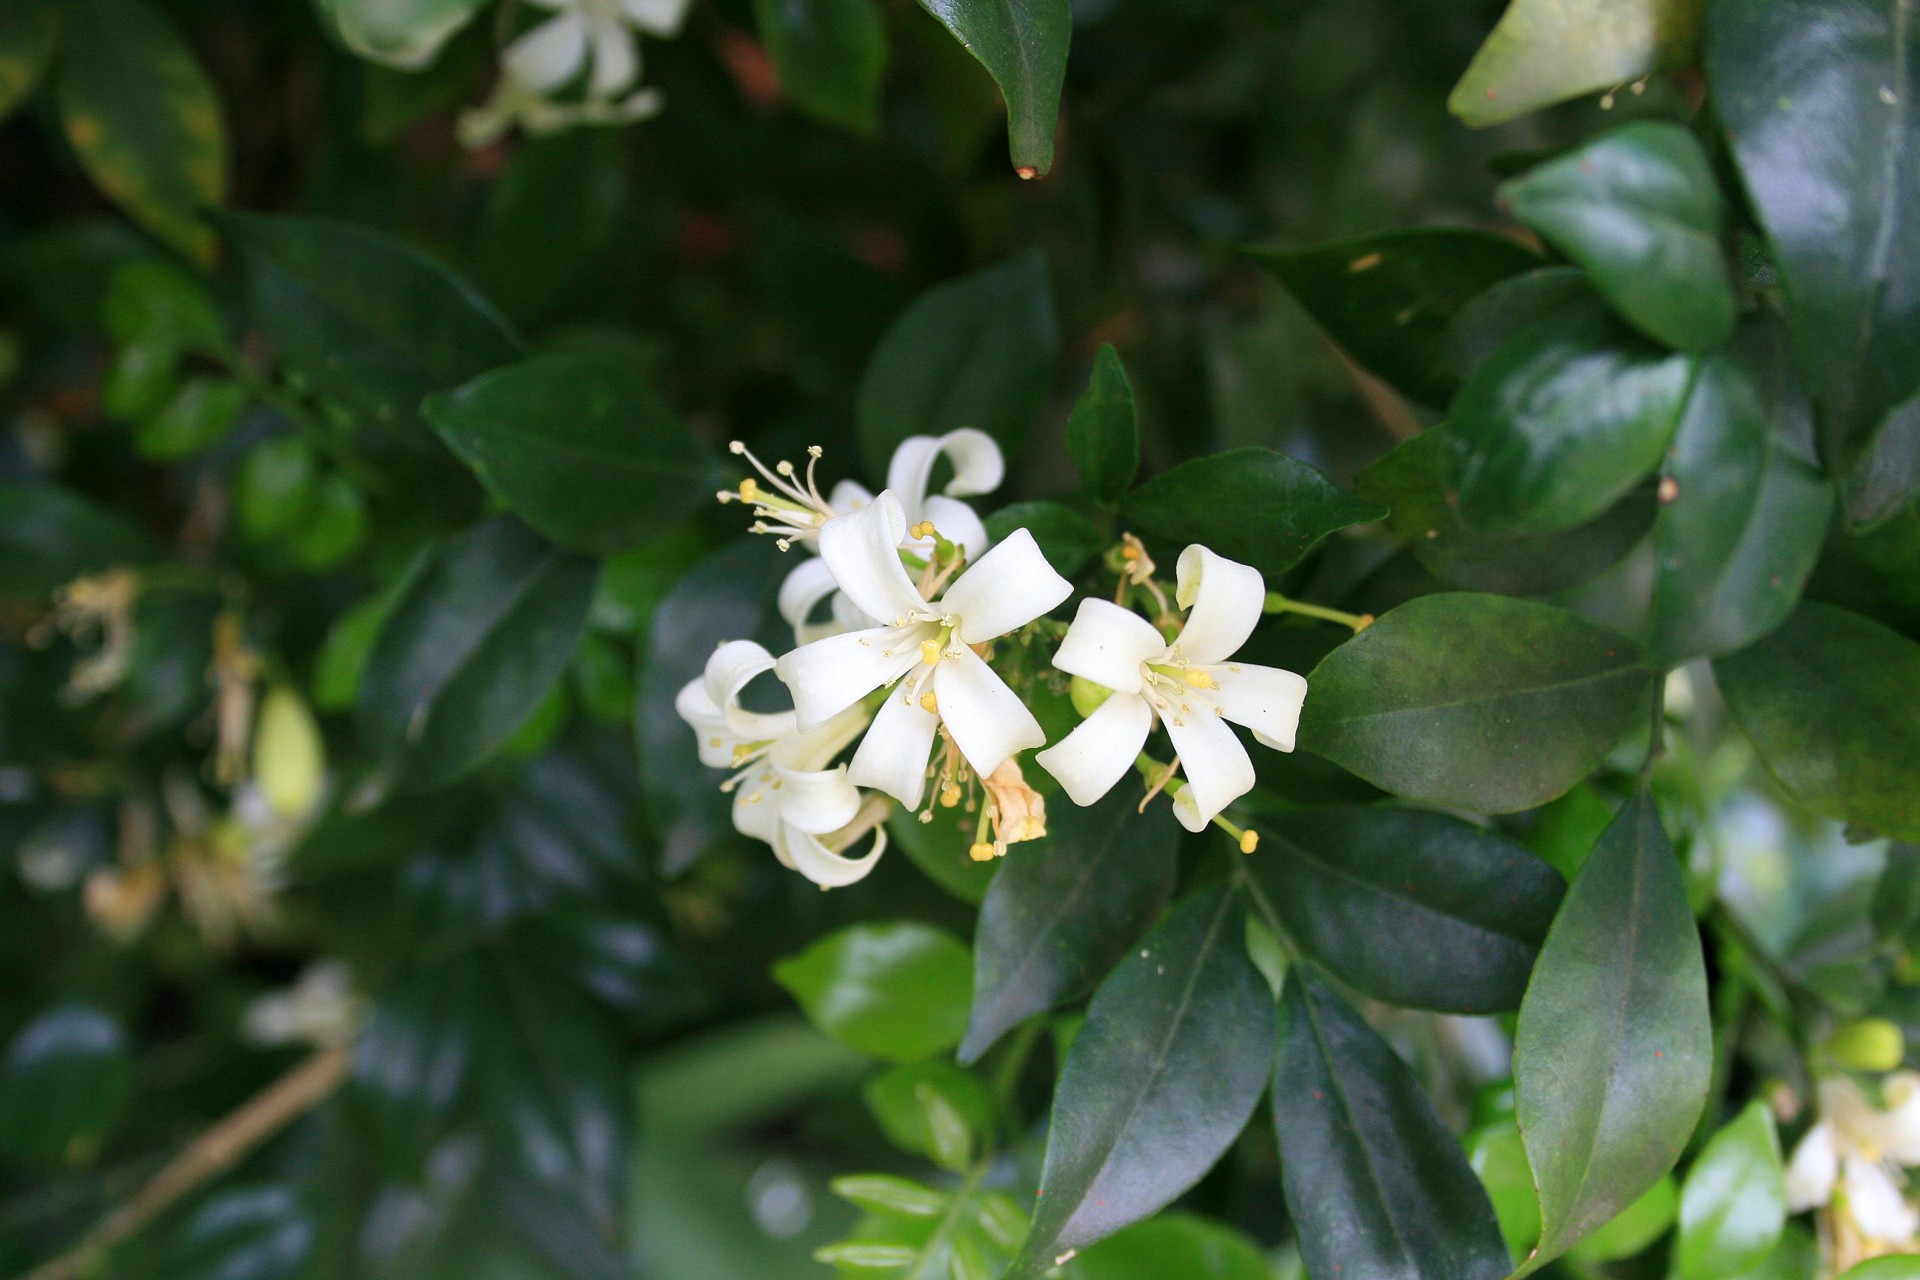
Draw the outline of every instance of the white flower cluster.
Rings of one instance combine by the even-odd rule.
[[[770,845],[781,862],[829,888],[866,876],[885,849],[884,820],[895,801],[929,821],[936,806],[980,808],[972,856],[984,860],[1045,832],[1044,801],[1025,784],[1016,756],[1047,743],[1039,720],[990,662],[994,642],[1036,626],[1074,593],[1024,528],[991,547],[984,524],[961,498],[993,491],[1005,476],[1004,457],[990,436],[964,428],[939,437],[914,436],[899,446],[880,495],[844,481],[824,497],[815,483],[816,447],[803,482],[789,462],[770,469],[735,444],[760,475],[719,496],[754,508],[753,530],[818,553],[793,569],[778,595],[798,647],[777,658],[750,640],[725,641],[676,699],[677,711],[697,732],[702,763],[735,771],[728,781],[736,829]],[[1307,686],[1298,674],[1232,660],[1262,615],[1267,593],[1260,572],[1194,544],[1178,560],[1175,599],[1188,615],[1180,626],[1164,608],[1158,624],[1106,599],[1084,599],[1052,660],[1099,703],[1076,729],[1034,757],[1077,805],[1093,804],[1136,765],[1156,720],[1166,729],[1177,757],[1151,770],[1188,830],[1222,824],[1250,851],[1254,839],[1219,816],[1255,783],[1252,763],[1228,722],[1248,727],[1263,745],[1290,752]],[[787,687],[793,709],[770,713],[747,710],[739,700],[748,683],[769,670]],[[953,471],[941,494],[928,491],[943,458]],[[863,856],[846,852],[872,834]]]
[[[1843,1271],[1871,1256],[1920,1251],[1920,1213],[1904,1193],[1906,1168],[1920,1166],[1920,1074],[1901,1070],[1885,1077],[1879,1086],[1884,1105],[1876,1106],[1853,1079],[1841,1073],[1822,1078],[1817,1084],[1818,1119],[1797,1145],[1785,1173],[1790,1210],[1821,1209],[1837,1271]]]
[[[683,25],[690,0],[527,0],[531,5],[554,12],[510,43],[502,53],[500,77],[488,102],[464,114],[459,127],[463,142],[470,147],[486,146],[517,126],[535,135],[578,125],[628,123],[656,114],[663,104],[658,89],[640,86],[639,35],[674,38]],[[586,72],[584,93],[562,99],[560,95]]]

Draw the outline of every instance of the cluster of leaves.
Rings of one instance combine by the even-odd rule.
[[[133,1196],[168,1153],[299,1061],[244,1037],[248,1011],[317,956],[346,964],[358,996],[337,1014],[342,1087],[106,1263],[128,1277],[803,1275],[954,1277],[1502,1276],[1523,1272],[1812,1277],[1828,1260],[1787,1212],[1775,1097],[1811,1104],[1820,1075],[1892,1060],[1848,1050],[1864,1018],[1920,1036],[1920,593],[1920,303],[1908,0],[1517,0],[1468,65],[1490,16],[1323,3],[1300,20],[1241,5],[927,3],[925,13],[858,0],[725,6],[659,62],[670,113],[640,136],[581,131],[463,157],[450,125],[491,64],[480,2],[324,3],[333,36],[396,61],[427,27],[452,40],[426,70],[374,69],[326,47],[311,15],[139,0],[0,0],[0,103],[7,214],[0,508],[0,910],[0,1032],[0,1267],[25,1269]],[[1060,572],[1104,593],[1122,532],[1164,564],[1200,540],[1312,609],[1263,623],[1247,656],[1311,674],[1297,755],[1260,754],[1260,786],[1235,812],[1260,847],[1189,835],[1124,787],[1085,811],[1052,795],[1048,837],[975,864],[960,826],[894,817],[892,853],[869,883],[821,896],[739,838],[671,703],[721,638],[776,637],[780,556],[712,505],[730,435],[875,481],[902,438],[967,426],[989,431],[1015,463],[992,533],[1029,528]],[[1508,136],[1495,189],[1465,131],[1413,128],[1464,66],[1453,109],[1478,125],[1608,89]],[[1026,650],[997,656],[1035,690],[1051,738],[1075,722],[1065,688]],[[101,192],[143,229],[72,213]]]

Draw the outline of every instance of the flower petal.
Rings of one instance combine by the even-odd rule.
[[[708,659],[703,678],[706,695],[725,714],[729,728],[737,736],[750,742],[781,737],[796,731],[792,712],[758,713],[745,710],[738,705],[739,694],[756,677],[774,669],[776,661],[766,649],[752,641],[731,641],[721,644]]]
[[[639,77],[639,59],[636,36],[626,25],[614,18],[593,18],[591,25],[591,41],[593,48],[593,68],[590,84],[590,93],[597,98],[613,98],[625,92]]]
[[[890,691],[849,766],[849,778],[857,785],[876,789],[891,795],[909,810],[918,810],[924,794],[927,768],[939,719],[908,698],[904,689]]]
[[[848,514],[871,503],[874,497],[871,491],[856,481],[844,479],[834,485],[828,495],[828,505],[837,514]]]
[[[1121,692],[1136,693],[1143,687],[1142,665],[1165,655],[1168,645],[1162,634],[1141,616],[1104,599],[1088,598],[1081,602],[1071,625],[1052,659],[1055,668]]]
[[[939,601],[940,611],[956,619],[956,633],[963,644],[978,644],[1006,634],[1048,612],[1072,595],[1072,585],[1046,561],[1030,531],[1020,528],[963,572]]]
[[[924,506],[933,469],[943,454],[951,461],[955,473],[942,492],[953,497],[983,494],[998,488],[1005,476],[1005,458],[997,443],[984,432],[971,428],[961,428],[937,437],[922,435],[910,436],[897,447],[888,468],[888,488],[897,492],[912,522],[931,514]]]
[[[1194,702],[1191,710],[1162,718],[1179,758],[1186,784],[1173,799],[1176,817],[1189,831],[1202,831],[1227,805],[1253,789],[1256,779],[1249,755],[1225,720],[1207,707]]]
[[[1901,1164],[1909,1167],[1920,1166],[1920,1076],[1911,1071],[1896,1071],[1882,1081],[1882,1094],[1887,1106],[1882,1143],[1884,1152]]]
[[[1847,1213],[1865,1236],[1877,1243],[1907,1244],[1920,1228],[1920,1216],[1906,1201],[1884,1166],[1878,1162],[1850,1152],[1843,1163]]]
[[[1036,754],[1034,760],[1058,781],[1076,805],[1089,806],[1106,794],[1134,765],[1151,727],[1152,710],[1144,698],[1132,693],[1115,693],[1064,738]]]
[[[957,646],[936,668],[932,682],[942,720],[959,751],[978,775],[985,778],[1016,752],[1045,745],[1045,732],[1019,697],[973,650]]]
[[[795,770],[776,767],[775,771],[779,785],[778,804],[780,822],[796,830],[815,835],[823,835],[839,829],[852,821],[862,803],[859,791],[849,780],[846,765],[824,770]]]
[[[1839,1171],[1834,1129],[1830,1122],[1821,1121],[1808,1130],[1795,1148],[1785,1171],[1785,1184],[1789,1210],[1796,1213],[1826,1205],[1830,1202]]]
[[[903,629],[883,627],[833,636],[804,645],[781,657],[775,664],[776,673],[793,693],[799,728],[804,731],[818,727],[877,688],[898,678],[920,661],[917,632],[933,633],[931,627]]]
[[[1259,743],[1287,753],[1294,749],[1298,724],[1309,685],[1302,676],[1281,669],[1251,664],[1229,664],[1206,668],[1216,684],[1211,696],[1227,719],[1252,729]]]
[[[829,520],[822,526],[819,536],[820,553],[843,592],[860,611],[883,622],[895,622],[925,605],[899,557],[898,550],[908,524],[899,502],[890,491],[881,493],[871,504]]]
[[[723,712],[713,704],[707,693],[704,679],[696,677],[681,688],[675,699],[675,710],[696,734],[698,757],[702,764],[712,768],[731,768],[735,766],[734,748],[741,741],[732,731]]]
[[[986,553],[990,540],[983,522],[969,505],[956,499],[935,495],[927,499],[923,507],[924,518],[932,521],[939,534],[962,548],[969,563],[975,562]],[[924,557],[933,545],[931,538],[908,544]]]
[[[874,828],[872,848],[863,857],[851,858],[828,849],[818,838],[789,828],[782,829],[776,851],[782,862],[824,888],[844,887],[865,878],[888,846],[884,825]]]
[[[800,561],[783,581],[778,594],[777,606],[782,618],[793,628],[798,644],[806,644],[851,628],[845,627],[830,613],[824,618],[816,620],[815,615],[820,603],[839,591],[831,569],[819,558],[809,557]],[[861,627],[876,625],[868,620]]]
[[[559,88],[578,73],[587,55],[588,22],[579,11],[567,11],[537,25],[513,41],[502,54],[502,63],[508,74],[517,82],[542,94]]]
[[[1261,617],[1265,602],[1264,580],[1258,570],[1223,557],[1195,543],[1184,550],[1177,563],[1176,598],[1181,607],[1192,610],[1175,645],[1191,664],[1204,665],[1226,661],[1244,644]]]
[[[688,0],[620,0],[620,11],[630,23],[642,30],[661,37],[673,37],[679,32],[689,7]]]
[[[731,815],[735,829],[747,836],[771,844],[776,840],[779,824],[779,807],[775,800],[778,794],[770,789],[776,775],[771,767],[762,762],[741,779],[734,793]]]

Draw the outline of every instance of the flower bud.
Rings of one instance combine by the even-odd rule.
[[[290,688],[282,686],[271,690],[263,700],[253,738],[253,773],[262,793],[276,815],[290,819],[302,817],[318,802],[325,778],[325,751],[319,728],[303,699]]]
[[[1827,1043],[1827,1052],[1836,1064],[1846,1069],[1864,1072],[1881,1073],[1891,1071],[1900,1065],[1905,1055],[1904,1037],[1900,1026],[1884,1018],[1867,1018],[1852,1022],[1840,1028]]]
[[[1112,694],[1113,690],[1079,676],[1072,676],[1069,690],[1071,702],[1075,710],[1083,719],[1093,714]]]

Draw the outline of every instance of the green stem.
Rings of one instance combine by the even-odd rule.
[[[968,1172],[961,1185],[952,1194],[947,1210],[921,1250],[905,1280],[946,1280],[945,1273],[937,1264],[945,1258],[944,1246],[958,1224],[960,1215],[979,1188],[992,1164],[993,1153],[989,1151],[980,1158]]]
[[[1347,626],[1357,633],[1371,625],[1375,620],[1372,614],[1356,614],[1293,600],[1277,592],[1267,592],[1263,610],[1267,614],[1286,612],[1336,623]]]

